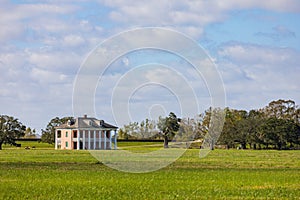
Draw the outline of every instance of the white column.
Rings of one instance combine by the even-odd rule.
[[[112,149],[112,130],[110,130],[109,133],[110,134],[109,137],[109,148]]]
[[[83,130],[83,149],[85,149],[85,138],[86,132],[87,131]]]
[[[104,148],[106,151],[106,129],[104,132]]]
[[[115,129],[114,133],[115,132],[114,144],[114,148],[116,151],[117,147],[117,131]]]
[[[90,133],[90,129],[88,132],[88,148],[90,151],[91,147],[91,139],[90,141],[91,138]]]
[[[103,130],[99,131],[99,135],[100,133],[99,138],[99,149],[102,149],[102,131]]]
[[[99,140],[98,138],[97,140],[97,135],[98,133],[98,137],[99,139],[99,131],[96,131],[96,143],[97,144],[97,141],[98,143],[98,147],[99,149]],[[97,145],[95,147],[96,150],[96,147]]]
[[[94,137],[94,144],[93,148],[95,151],[96,147],[96,130],[93,131]]]
[[[81,131],[77,130],[77,150],[81,149],[80,148],[80,132]]]
[[[57,130],[55,130],[55,149],[57,149],[58,144],[58,140],[57,142],[58,139],[57,137],[58,135]]]

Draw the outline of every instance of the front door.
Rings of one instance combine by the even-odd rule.
[[[73,142],[73,149],[77,149],[77,142]]]

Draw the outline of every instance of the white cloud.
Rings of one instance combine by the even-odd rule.
[[[77,46],[83,45],[85,41],[85,39],[78,35],[69,35],[65,36],[63,41],[66,46],[76,47]]]
[[[211,23],[222,22],[230,18],[230,11],[256,8],[284,12],[300,12],[300,2],[296,0],[275,0],[271,2],[254,0],[238,1],[234,0],[222,1],[213,0],[207,1],[174,1],[164,0],[158,1],[108,0],[99,0],[99,7],[95,7],[90,11],[88,6],[81,6],[81,3],[86,5],[90,3],[83,0],[72,1],[68,0],[46,0],[39,4],[29,0],[24,3],[16,3],[6,0],[0,2],[0,96],[1,112],[11,114],[21,118],[28,125],[38,129],[45,125],[51,117],[68,115],[72,113],[72,86],[73,79],[86,54],[108,36],[132,27],[147,26],[161,26],[178,30],[183,32],[194,38],[199,38],[205,34],[205,27]],[[257,96],[271,100],[286,91],[293,97],[299,98],[299,86],[297,76],[299,72],[299,53],[291,49],[277,49],[256,45],[233,43],[223,46],[218,56],[226,59],[219,64],[229,93],[237,95],[231,98],[231,102],[235,101],[236,105],[250,105],[249,98],[255,102],[262,101]],[[119,80],[122,74],[115,69],[114,74],[105,75],[101,86],[97,87],[98,96],[105,104],[111,103],[107,97],[111,94],[115,82]],[[171,81],[181,94],[186,94],[184,88],[180,86],[180,81],[165,71],[154,71],[150,73],[137,75],[132,77],[132,82],[137,78],[147,78],[158,81]],[[202,95],[205,89],[205,97],[207,100],[207,93],[204,82],[197,77],[193,77],[195,70],[188,70],[188,78],[191,85],[200,91],[197,95]],[[285,38],[294,37],[295,33],[284,26],[278,25],[270,33]],[[131,68],[134,62],[125,59],[122,63]],[[103,115],[110,109],[109,104],[108,107],[99,106]],[[173,42],[174,38],[167,38],[164,42],[168,42],[172,45],[180,45]],[[251,97],[245,99],[245,87]],[[136,44],[140,43],[140,38],[136,36]],[[150,90],[144,90],[150,94],[157,94]],[[178,72],[184,74],[185,68]],[[93,17],[96,12],[97,17]]]
[[[292,99],[296,100],[300,98],[299,94],[300,88],[298,75],[300,74],[300,69],[299,65],[300,61],[300,53],[294,50],[285,48],[275,48],[250,44],[236,43],[224,45],[219,53],[219,59],[218,64],[225,83],[225,86],[230,106],[235,106],[242,107],[246,109],[253,108],[260,108],[262,101],[266,103],[272,100],[281,98]]]
[[[56,83],[65,82],[67,78],[68,77],[64,74],[47,70],[37,68],[33,68],[31,73],[31,77],[35,80],[36,80],[40,83],[47,84],[52,83]]]
[[[262,46],[258,45],[248,44],[233,43],[220,48],[219,55],[228,59],[241,65],[255,65],[257,64],[264,65],[262,64],[282,66],[282,64],[288,65],[292,64],[296,64],[294,59],[297,58],[298,53],[294,50],[287,48],[277,48]]]
[[[61,25],[58,23],[55,24],[56,27],[52,26],[49,22],[51,18],[60,15],[65,15],[75,11],[77,8],[71,5],[60,5],[62,6],[51,4],[24,4],[14,5],[10,3],[4,2],[0,4],[0,14],[1,12],[0,23],[1,27],[0,32],[0,42],[4,42],[8,40],[16,39],[22,36],[28,29],[28,27],[39,24],[48,27],[48,30],[56,29]],[[41,18],[45,18],[49,20],[40,21]]]
[[[203,1],[193,1],[195,0],[182,1],[178,0],[174,1],[162,0],[158,2],[154,1],[149,1],[119,0],[115,1],[107,0],[99,0],[100,3],[112,8],[110,15],[111,20],[123,23],[125,25],[130,27],[141,26],[156,26],[173,27],[193,37],[197,37],[202,36],[204,27],[208,24],[216,22],[221,22],[227,19],[229,12],[233,10],[254,9],[256,8],[282,12],[300,12],[300,2],[296,0],[275,0],[271,3],[267,1],[255,0],[249,0],[239,1],[233,0],[221,1],[217,0]]]
[[[32,65],[40,67],[38,68],[50,69],[54,70],[53,69],[66,72],[69,74],[75,74],[80,65],[80,64],[84,57],[83,56],[85,55],[80,55],[75,52],[74,52],[52,51],[54,52],[32,52],[28,53],[28,62]]]

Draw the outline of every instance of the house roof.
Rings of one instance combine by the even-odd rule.
[[[98,129],[117,129],[118,127],[112,125],[107,123],[103,120],[98,120],[98,119],[85,116],[83,117],[79,117],[71,121],[68,121],[68,122],[57,127],[55,128],[58,129],[83,129],[87,128]]]

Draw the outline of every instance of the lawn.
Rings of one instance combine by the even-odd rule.
[[[300,199],[300,151],[285,151],[219,150],[212,151],[207,157],[199,159],[199,150],[193,149],[187,150],[183,156],[171,165],[155,172],[138,174],[120,172],[109,168],[98,161],[87,151],[54,150],[43,145],[29,150],[4,147],[4,150],[0,151],[0,199]],[[135,145],[122,143],[119,148],[136,151],[141,144],[137,142]],[[159,148],[159,144],[149,143],[140,148],[142,153],[147,149]]]

